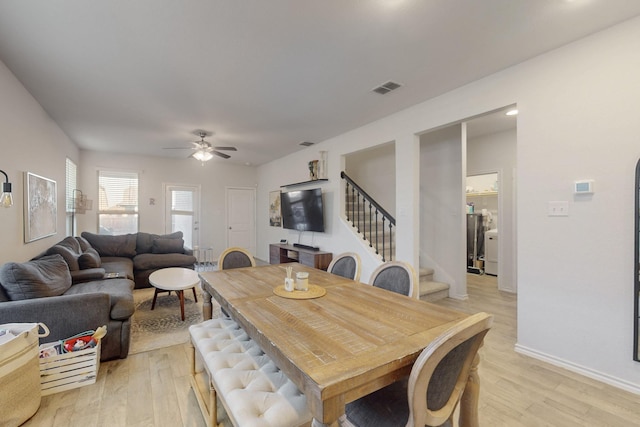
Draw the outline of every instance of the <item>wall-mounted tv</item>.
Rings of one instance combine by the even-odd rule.
[[[314,189],[300,190],[281,193],[281,209],[283,225],[284,229],[290,229],[300,231],[307,231],[324,232],[324,221],[322,192],[320,188]]]

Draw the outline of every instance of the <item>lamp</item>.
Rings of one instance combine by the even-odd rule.
[[[0,198],[0,206],[7,208],[13,206],[12,190],[12,186],[8,179],[8,175],[4,171],[0,170],[0,171],[5,177],[5,182],[3,185],[2,194]]]
[[[204,163],[205,162],[210,160],[213,158],[213,154],[208,151],[201,149],[196,151],[189,157],[191,157]]]

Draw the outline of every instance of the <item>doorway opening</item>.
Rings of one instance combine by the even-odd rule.
[[[476,266],[481,269],[471,272],[496,276],[499,290],[517,293],[516,214],[516,160],[517,138],[517,115],[506,115],[515,108],[512,106],[466,121],[467,134],[466,141],[466,181],[465,196],[467,206],[472,202],[474,215],[479,219],[482,247],[482,257]]]
[[[467,272],[477,274],[489,274],[497,276],[498,256],[497,246],[498,242],[497,233],[498,214],[499,210],[498,206],[499,172],[494,172],[475,175],[467,175],[466,184],[467,246]]]

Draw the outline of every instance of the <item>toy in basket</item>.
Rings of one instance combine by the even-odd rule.
[[[106,335],[106,326],[102,326],[95,331],[88,331],[59,342],[40,345],[40,373],[42,393],[43,396],[95,383],[99,367],[101,338]]]

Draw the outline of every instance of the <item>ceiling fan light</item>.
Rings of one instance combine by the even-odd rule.
[[[204,162],[211,160],[213,158],[213,154],[207,151],[203,150],[197,150],[190,156],[199,161]]]

